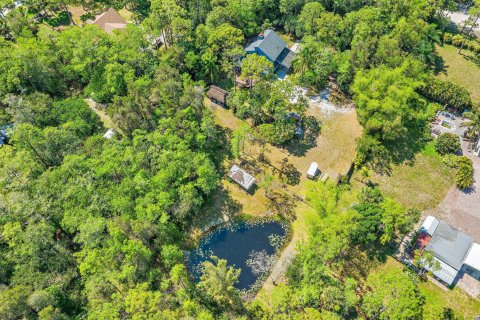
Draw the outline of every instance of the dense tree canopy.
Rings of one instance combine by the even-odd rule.
[[[433,107],[428,98],[460,108],[471,106],[465,91],[451,84],[433,80],[429,68],[434,59],[434,47],[446,22],[444,12],[450,5],[450,1],[258,0],[25,1],[18,7],[11,1],[0,1],[0,69],[0,126],[7,126],[9,138],[0,148],[0,319],[221,319],[229,318],[302,319],[340,319],[344,318],[421,319],[424,305],[415,283],[406,273],[396,270],[370,276],[366,283],[347,266],[355,254],[375,256],[407,231],[419,214],[382,195],[377,188],[365,188],[358,197],[347,187],[319,183],[309,188],[305,201],[313,209],[312,227],[287,273],[288,283],[274,286],[270,301],[244,301],[235,286],[240,272],[219,258],[205,264],[199,284],[191,280],[183,261],[191,221],[200,215],[220,183],[222,150],[231,149],[234,156],[242,158],[246,139],[252,139],[261,146],[315,143],[320,127],[315,117],[308,116],[306,99],[297,91],[299,85],[318,91],[333,83],[353,100],[364,133],[357,143],[357,163],[375,168],[391,160],[390,151],[402,155],[401,142],[410,139],[422,144]],[[245,56],[244,46],[266,28],[273,28],[291,41],[302,37],[289,79],[277,82],[273,62],[256,55]],[[229,90],[228,104],[246,124],[233,133],[229,146],[219,133],[209,109],[204,106],[205,91],[211,83]],[[109,8],[126,9],[131,13],[127,27],[108,34],[93,24],[75,25],[71,13],[73,6],[87,11],[79,20],[85,21]],[[472,164],[462,158],[458,163],[457,185],[464,189],[473,183]],[[235,83],[236,77],[251,80],[251,88],[238,88]],[[114,127],[116,134],[111,140],[102,137],[107,129]],[[472,133],[478,131],[475,112],[471,126]],[[285,160],[281,169],[291,168]]]

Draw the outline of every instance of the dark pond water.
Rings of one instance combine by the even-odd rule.
[[[208,234],[201,240],[197,249],[188,252],[187,257],[187,266],[198,282],[201,274],[201,264],[213,255],[226,260],[230,266],[241,269],[239,281],[235,286],[239,289],[249,289],[259,277],[266,273],[274,263],[274,259],[275,253],[285,240],[286,230],[282,224],[277,222],[249,223],[242,222],[231,225],[223,226]]]

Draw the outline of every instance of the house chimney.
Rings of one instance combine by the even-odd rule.
[[[264,39],[264,33],[263,32],[259,34],[258,37],[260,39]]]

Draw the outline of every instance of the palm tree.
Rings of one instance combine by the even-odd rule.
[[[480,112],[476,111],[477,112],[474,112],[472,117],[470,120],[465,122],[460,125],[463,127],[467,127],[466,136],[471,139],[478,135],[480,132]]]

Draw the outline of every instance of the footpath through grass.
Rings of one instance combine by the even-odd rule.
[[[439,46],[436,48],[438,53],[441,58],[440,63],[437,63],[437,76],[441,79],[448,80],[463,86],[469,90],[473,100],[480,101],[480,66],[472,60],[473,54],[467,50],[463,50],[461,55],[458,52],[458,48],[451,45],[444,45],[443,47]]]

